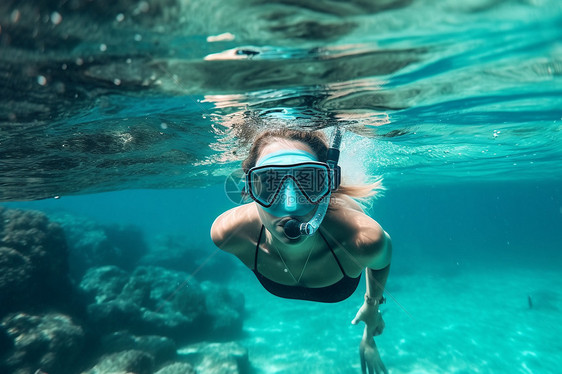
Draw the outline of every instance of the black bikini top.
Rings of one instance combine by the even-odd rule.
[[[323,235],[318,231],[333,255],[344,277],[337,282],[329,286],[314,288],[310,288],[296,285],[294,286],[280,284],[271,280],[257,271],[257,263],[260,243],[265,226],[262,225],[256,247],[254,268],[253,271],[257,278],[264,288],[272,294],[279,297],[290,299],[295,299],[312,301],[330,303],[340,302],[346,299],[352,295],[358,286],[361,276],[354,278],[347,276],[339,260]]]

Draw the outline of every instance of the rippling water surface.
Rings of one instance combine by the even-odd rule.
[[[562,41],[562,4],[559,0],[383,1],[192,1],[182,0],[136,1],[7,1],[0,3],[0,201],[21,200],[134,188],[198,187],[219,182],[239,164],[255,131],[271,126],[292,126],[328,130],[337,125],[347,129],[343,147],[343,166],[360,166],[368,176],[383,175],[392,184],[438,184],[461,180],[507,181],[532,180],[559,181],[562,177]]]

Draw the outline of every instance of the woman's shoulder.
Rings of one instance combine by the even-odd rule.
[[[261,228],[261,222],[258,215],[257,209],[254,204],[251,203],[233,208],[225,212],[216,218],[211,228],[211,237],[214,243],[220,248],[228,252],[234,253],[238,252],[248,246],[248,242],[255,242]]]
[[[369,263],[371,258],[377,254],[377,253],[384,244],[386,239],[384,231],[380,224],[366,214],[361,210],[353,206],[340,206],[335,209],[329,211],[324,224],[324,230],[330,233],[334,240],[344,247],[346,251],[353,255],[358,259],[362,259],[361,263]]]

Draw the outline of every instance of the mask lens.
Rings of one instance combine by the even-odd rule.
[[[266,207],[271,206],[279,193],[279,189],[286,175],[286,170],[270,167],[263,167],[265,168],[256,169],[249,171],[250,190],[250,194],[255,201]]]
[[[292,179],[299,190],[311,203],[318,203],[329,191],[329,167],[321,163],[304,163],[306,164],[288,165],[262,166],[251,169],[248,173],[248,179],[250,196],[257,202],[264,207],[268,207],[272,205],[281,193],[281,189],[287,179]]]
[[[294,179],[302,193],[313,203],[316,203],[329,192],[329,170],[327,166],[319,165],[304,165],[294,170]]]

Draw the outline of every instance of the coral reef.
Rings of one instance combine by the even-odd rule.
[[[1,325],[10,341],[8,348],[0,361],[0,372],[5,373],[23,374],[36,372],[36,370],[47,372],[60,373],[70,372],[80,358],[84,347],[85,335],[83,329],[68,316],[57,313],[50,313],[43,315],[33,315],[22,313],[15,313],[6,317],[1,321]]]
[[[71,286],[68,278],[67,247],[63,232],[59,225],[51,222],[42,212],[5,209],[0,206],[0,317],[10,312],[36,310],[70,302],[69,297]]]
[[[160,336],[136,336],[124,331],[121,331],[106,335],[101,339],[101,351],[108,353],[116,353],[131,349],[145,352],[150,354],[154,358],[154,362],[156,366],[163,364],[176,358],[176,345],[174,341],[168,338]]]
[[[197,373],[214,374],[238,374],[250,372],[250,367],[247,349],[235,342],[228,343],[199,343],[188,346],[180,351],[180,356],[190,362],[195,368]]]
[[[91,369],[83,374],[124,374],[128,373],[141,374],[152,374],[154,371],[154,358],[149,354],[145,352],[137,350],[127,350],[102,357],[98,363]]]
[[[191,342],[203,339],[232,337],[241,332],[244,305],[243,297],[240,293],[222,288],[207,282],[200,284],[194,279],[190,279],[188,274],[157,267],[139,267],[129,275],[113,265],[89,269],[79,285],[87,296],[89,304],[87,309],[90,322],[99,331],[106,333],[114,332],[125,328],[135,334],[168,336],[178,342]]]
[[[110,265],[114,265],[125,270],[133,270],[140,258],[148,252],[148,248],[144,240],[143,233],[137,227],[120,225],[114,226],[102,225],[89,219],[69,214],[58,214],[50,217],[64,229],[67,240],[69,251],[68,259],[71,277],[75,280],[79,280],[89,268]]]
[[[60,221],[69,237],[71,265],[75,266],[73,274],[79,282],[72,283],[69,274],[69,252],[62,227],[51,221],[41,212],[4,209],[0,207],[0,372],[18,374],[47,372],[62,373],[107,374],[111,373],[164,374],[227,373],[240,374],[250,372],[247,350],[235,342],[208,343],[212,341],[234,339],[241,335],[244,311],[244,297],[238,292],[230,290],[209,281],[199,282],[185,273],[154,266],[135,266],[148,249],[137,229],[117,227],[111,228],[69,216]],[[178,356],[178,344],[190,344],[188,351]]]

